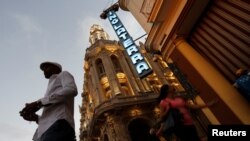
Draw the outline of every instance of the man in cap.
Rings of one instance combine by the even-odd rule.
[[[40,99],[34,102],[26,103],[25,107],[20,111],[20,115],[27,121],[34,121],[39,125],[34,135],[33,140],[38,141],[75,141],[74,118],[74,98],[77,94],[77,88],[73,77],[70,73],[66,71],[62,71],[61,65],[55,62],[44,62],[40,64],[40,68],[44,73],[45,78],[49,79],[48,86],[44,96]],[[43,108],[42,116],[38,116],[36,113],[39,109]]]

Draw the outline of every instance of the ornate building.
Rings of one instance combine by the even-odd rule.
[[[250,124],[250,107],[248,101],[232,86],[237,76],[233,73],[239,68],[244,68],[249,69],[250,63],[250,42],[249,38],[250,32],[249,23],[250,19],[249,12],[250,6],[248,0],[119,0],[119,5],[121,9],[131,12],[148,34],[147,39],[145,43],[145,47],[147,51],[152,53],[156,51],[161,52],[161,56],[167,63],[171,62],[175,65],[171,68],[174,73],[176,69],[183,74],[185,79],[194,87],[198,95],[197,100],[205,103],[215,98],[220,99],[217,105],[207,110],[203,110],[203,112],[212,124]],[[176,76],[181,80],[183,78]]]
[[[168,67],[168,65],[164,62],[160,56],[148,54],[145,50],[144,45],[140,42],[140,51],[150,65],[153,71],[152,74],[140,79],[137,75],[133,65],[130,61],[123,47],[116,41],[111,41],[108,34],[98,25],[93,25],[90,30],[90,34],[89,41],[91,45],[86,50],[84,68],[84,81],[82,97],[82,105],[80,108],[81,117],[80,136],[80,141],[137,141],[141,140],[146,141],[154,141],[154,137],[148,134],[150,127],[154,124],[159,115],[158,101],[156,102],[160,87],[164,84],[170,84],[176,88],[180,93],[186,94],[183,88]]]

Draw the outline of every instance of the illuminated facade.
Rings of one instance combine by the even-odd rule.
[[[247,101],[232,85],[236,77],[233,73],[239,68],[245,68],[249,69],[250,63],[250,42],[249,37],[250,33],[249,22],[250,21],[249,12],[250,6],[248,1],[240,0],[119,0],[119,5],[121,9],[131,12],[148,34],[145,44],[146,50],[150,52],[160,51],[162,59],[167,62],[171,61],[184,75],[187,80],[194,87],[198,94],[196,101],[204,103],[216,98],[220,100],[215,106],[203,111],[203,112],[212,124],[250,124],[250,107]]]
[[[81,117],[80,136],[80,141],[135,141],[139,140],[150,141],[154,141],[154,137],[148,134],[150,127],[154,124],[159,115],[158,103],[156,99],[158,95],[160,87],[164,84],[169,84],[175,87],[180,92],[185,94],[184,90],[179,81],[175,78],[167,65],[160,56],[148,54],[145,49],[143,44],[140,42],[140,52],[153,70],[151,74],[141,79],[138,75],[132,62],[130,61],[129,56],[123,47],[116,41],[110,40],[108,34],[98,25],[93,25],[90,30],[90,35],[89,40],[91,45],[86,50],[84,66],[84,80],[82,98],[82,105],[80,108]]]

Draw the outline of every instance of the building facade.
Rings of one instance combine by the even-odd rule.
[[[188,95],[180,84],[179,80],[175,78],[167,63],[158,55],[152,55],[147,53],[142,43],[140,43],[140,51],[146,59],[153,71],[151,74],[141,79],[138,76],[135,69],[126,52],[119,42],[110,40],[108,34],[98,25],[93,25],[90,30],[90,34],[89,41],[91,45],[87,48],[84,61],[84,80],[82,98],[82,105],[80,108],[81,117],[80,136],[81,141],[150,141],[156,140],[155,137],[149,134],[149,130],[156,122],[159,117],[159,109],[157,99],[160,87],[164,84],[168,84],[174,87],[178,92],[178,94]],[[202,127],[197,119],[200,129]],[[199,135],[204,135],[202,130]],[[202,117],[202,114],[196,116]]]
[[[121,9],[131,12],[148,34],[145,44],[145,49],[150,53],[157,51],[161,52],[161,57],[168,63],[173,62],[174,66],[171,71],[179,70],[185,77],[186,81],[190,82],[198,95],[196,100],[205,103],[213,99],[220,99],[216,106],[202,111],[212,124],[250,124],[250,107],[249,103],[233,85],[234,81],[236,77],[234,73],[238,68],[250,69],[250,29],[249,25],[250,19],[249,13],[250,5],[247,0],[119,0],[119,5]]]

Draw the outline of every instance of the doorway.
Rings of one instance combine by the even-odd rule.
[[[160,141],[156,136],[152,135],[149,134],[150,126],[149,127],[149,122],[147,122],[147,120],[141,118],[137,118],[137,119],[132,120],[129,124],[128,128],[131,139],[131,141]]]

